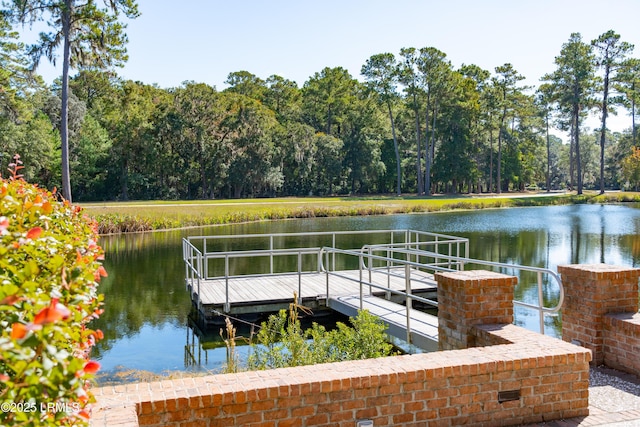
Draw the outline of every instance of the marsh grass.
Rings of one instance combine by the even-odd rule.
[[[83,204],[86,213],[98,220],[100,234],[126,233],[178,228],[297,218],[311,218],[345,216],[360,216],[478,209],[592,203],[640,202],[640,193],[628,192],[614,192],[600,195],[596,192],[587,192],[582,195],[541,195],[488,196],[381,197],[315,198],[284,198],[172,202],[160,201],[124,203],[120,202],[97,204]]]

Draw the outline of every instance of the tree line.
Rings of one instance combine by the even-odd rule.
[[[401,49],[398,54],[384,53],[371,56],[362,66],[360,80],[341,67],[325,68],[311,76],[302,86],[277,74],[264,79],[244,70],[229,73],[224,91],[203,83],[188,81],[173,89],[120,78],[116,73],[95,63],[77,64],[77,73],[69,77],[66,94],[63,79],[49,86],[29,70],[33,57],[14,31],[7,13],[0,20],[0,161],[4,170],[16,152],[23,157],[26,178],[48,188],[61,185],[63,174],[62,135],[67,132],[69,177],[75,200],[193,199],[350,194],[411,193],[415,194],[501,192],[535,188],[574,190],[637,187],[640,168],[634,118],[640,75],[640,61],[630,57],[634,48],[612,30],[588,43],[576,32],[562,45],[553,69],[536,88],[523,86],[524,77],[508,62],[489,71],[472,64],[454,68],[445,53],[433,47]],[[615,109],[631,112],[628,131],[613,133],[606,130],[606,120]],[[599,115],[602,129],[585,129],[587,117]],[[554,127],[571,135],[567,144],[549,132]],[[67,96],[66,109],[60,100]]]

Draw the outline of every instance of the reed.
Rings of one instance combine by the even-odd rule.
[[[229,200],[174,202],[148,202],[93,204],[84,204],[85,212],[97,220],[100,234],[128,233],[180,228],[296,218],[319,218],[324,217],[380,215],[494,208],[590,203],[640,202],[640,193],[622,192],[608,193],[601,195],[595,192],[587,192],[583,195],[545,195],[521,197],[515,195],[511,197],[473,196],[396,197],[340,198],[290,198]]]

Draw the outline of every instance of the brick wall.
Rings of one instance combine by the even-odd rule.
[[[140,426],[169,427],[218,426],[273,427],[299,426],[354,427],[359,419],[371,419],[374,426],[453,426],[457,425],[502,426],[548,421],[588,415],[588,387],[590,350],[512,325],[513,307],[511,301],[516,278],[495,273],[479,272],[456,272],[436,275],[439,285],[440,338],[456,350],[263,371],[189,378],[100,388],[96,392],[98,402],[93,413],[92,426],[136,427]],[[625,329],[617,325],[618,317],[610,316],[612,328]]]
[[[166,426],[170,427],[215,426],[273,427],[296,426],[354,426],[357,419],[371,419],[375,426],[448,426],[466,424],[485,426],[511,425],[588,415],[588,370],[590,353],[582,348],[511,325],[478,326],[475,333],[478,344],[510,343],[468,349],[253,372],[207,376],[100,388],[96,390],[98,404],[93,413],[92,426]],[[504,391],[515,400],[500,401]]]
[[[439,347],[440,350],[460,349],[476,346],[475,337],[472,326],[479,324],[511,324],[513,320],[513,298],[514,288],[517,282],[516,277],[506,275],[489,271],[475,270],[445,273],[436,273],[435,277],[437,282]]]
[[[573,265],[559,266],[558,270],[561,275],[565,293],[565,301],[562,311],[562,336],[563,340],[581,345],[593,351],[593,364],[597,366],[606,363],[605,346],[605,325],[609,325],[607,332],[612,331],[618,326],[623,325],[623,321],[616,321],[612,318],[604,318],[608,313],[638,313],[639,303],[639,293],[638,280],[640,276],[640,269],[599,264],[591,265]],[[622,330],[632,330],[634,327],[623,328],[614,337],[607,338],[607,349],[611,350],[619,344],[618,359],[623,354],[627,339]]]
[[[640,376],[640,313],[617,313],[604,316],[604,365],[620,370],[633,373]]]

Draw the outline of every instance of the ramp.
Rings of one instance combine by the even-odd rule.
[[[363,308],[383,320],[388,325],[387,334],[407,341],[406,307],[379,297],[368,295],[363,297]],[[438,351],[438,318],[434,316],[412,308],[410,312],[411,343],[426,351]],[[355,295],[331,296],[327,302],[329,307],[345,315],[355,317],[360,309],[360,297]]]

